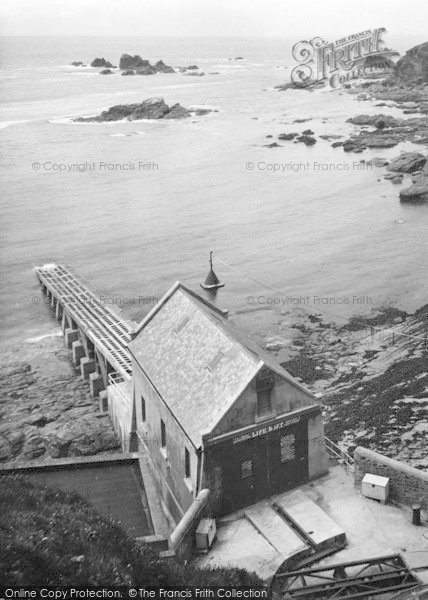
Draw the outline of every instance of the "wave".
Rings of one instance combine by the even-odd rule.
[[[37,343],[44,340],[45,339],[50,338],[59,337],[63,335],[61,330],[56,330],[52,332],[47,334],[43,334],[35,337],[29,338],[28,338],[24,341],[27,343]]]
[[[32,120],[27,119],[25,120],[5,121],[0,122],[0,129],[4,129],[6,128],[17,124],[30,122]]]

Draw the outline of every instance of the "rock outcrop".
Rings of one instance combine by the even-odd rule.
[[[102,57],[103,58],[96,58],[92,61],[90,66],[92,67],[99,68],[116,68],[111,62]]]
[[[411,316],[393,307],[386,307],[366,317],[351,318],[347,325],[341,326],[297,308],[285,312],[278,323],[278,336],[271,340],[272,331],[266,332],[265,347],[270,349],[288,372],[302,380],[313,393],[322,395],[327,436],[351,454],[356,445],[363,445],[419,468],[428,470],[426,443],[428,397],[427,390],[428,382],[426,349],[424,341],[428,330],[428,304]],[[395,325],[398,329],[395,338],[391,330]],[[368,335],[362,335],[365,328]]]
[[[83,62],[81,61],[73,61],[72,63],[71,61],[71,66],[79,67],[81,66],[85,66]]]
[[[395,64],[394,74],[400,81],[407,82],[428,82],[428,42],[426,42],[408,50],[404,56],[400,58],[396,65]]]
[[[423,154],[415,152],[405,152],[390,162],[387,167],[387,170],[400,173],[413,173],[421,170],[425,166],[427,159]]]
[[[346,121],[364,128],[361,131],[353,135],[343,143],[343,149],[347,152],[361,152],[367,148],[386,148],[393,147],[401,142],[408,141],[418,144],[424,144],[428,143],[428,119],[425,117],[404,119],[382,114],[375,115],[359,115]],[[375,127],[371,130],[367,127]]]
[[[97,400],[90,397],[88,384],[72,373],[47,376],[25,362],[13,364],[0,366],[0,377],[3,393],[0,402],[2,421],[0,428],[0,462],[15,462],[88,455],[119,450],[120,445],[114,433],[109,417],[100,413]],[[49,355],[50,360],[57,360]]]
[[[129,120],[148,119],[156,120],[165,118],[172,119],[178,119],[190,116],[190,111],[178,104],[169,107],[161,97],[155,97],[147,99],[141,103],[133,104],[118,105],[111,107],[97,116],[93,117],[83,117],[75,119],[76,122],[105,122],[116,121],[125,119]]]
[[[174,73],[175,71],[173,67],[165,64],[162,60],[160,60],[155,63],[154,68],[156,72],[165,73]]]
[[[144,67],[150,65],[149,61],[144,59],[138,55],[132,56],[125,53],[120,57],[119,66],[120,69],[125,70],[130,69],[135,70],[141,67]]]
[[[174,73],[175,69],[171,66],[167,65],[161,60],[157,61],[153,66],[147,59],[143,59],[141,56],[137,55],[132,56],[127,54],[123,54],[120,59],[119,64],[119,68],[124,71],[135,71],[136,74],[143,75],[149,75],[157,73]]]
[[[426,156],[425,158],[426,162],[424,167],[422,171],[414,174],[412,178],[413,183],[411,186],[404,189],[400,191],[400,201],[405,202],[428,202],[428,164]]]

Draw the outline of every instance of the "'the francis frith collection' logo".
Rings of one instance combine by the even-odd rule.
[[[300,41],[293,46],[292,53],[293,57],[299,64],[294,67],[291,73],[291,79],[296,87],[307,87],[321,82],[328,83],[331,87],[336,88],[344,84],[351,79],[368,77],[390,71],[394,65],[391,56],[399,56],[397,52],[384,47],[384,42],[382,35],[386,32],[386,28],[378,28],[351,35],[333,42],[327,42],[319,37],[315,37],[309,41]]]

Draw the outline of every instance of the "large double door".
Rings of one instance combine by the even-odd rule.
[[[241,507],[250,505],[262,499],[295,487],[308,480],[308,458],[307,425],[306,419],[298,423],[272,431],[265,435],[256,436],[234,444],[230,442],[212,449],[217,467],[217,472],[221,479],[221,512],[225,514]]]

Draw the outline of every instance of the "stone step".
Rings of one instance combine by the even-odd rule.
[[[298,559],[303,558],[311,553],[311,548],[273,508],[272,505],[267,502],[255,505],[245,510],[245,516],[256,529],[270,544],[278,552],[284,557],[284,561],[293,558]]]
[[[319,506],[300,490],[296,490],[285,494],[275,499],[274,506],[295,527],[310,544],[314,548],[318,550],[335,545],[342,546],[346,545],[346,532],[334,522]]]

